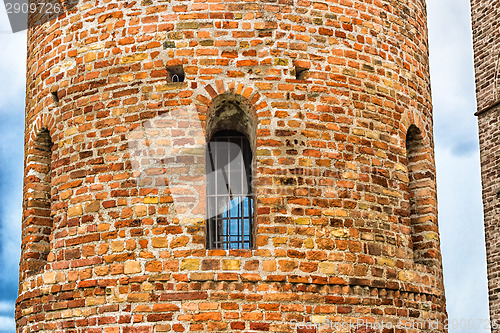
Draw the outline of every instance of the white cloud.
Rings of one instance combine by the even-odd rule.
[[[0,301],[0,332],[15,332],[15,327],[14,312],[15,306],[13,302],[10,302]]]
[[[15,306],[15,304],[11,302],[1,301],[0,302],[0,313],[10,312],[14,312]]]
[[[15,328],[15,323],[14,318],[5,316],[0,316],[0,332],[14,332],[16,327]]]

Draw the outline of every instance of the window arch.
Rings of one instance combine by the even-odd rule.
[[[234,249],[250,249],[253,245],[253,227],[254,201],[252,187],[252,153],[249,141],[245,135],[240,132],[224,130],[214,134],[209,142],[206,154],[207,168],[207,248]]]
[[[206,193],[207,214],[206,233],[206,246],[210,249],[218,248],[223,249],[251,249],[254,244],[254,215],[256,203],[252,186],[254,150],[256,142],[256,128],[257,120],[255,111],[246,98],[232,91],[228,91],[215,97],[209,110],[206,125],[207,146],[206,155],[207,186]]]
[[[436,263],[439,258],[438,246],[437,207],[435,177],[435,170],[432,158],[432,152],[430,144],[426,144],[422,133],[415,125],[411,125],[407,132],[406,143],[406,152],[408,176],[409,209],[411,229],[411,247],[413,250],[413,256],[414,262],[429,265]]]
[[[50,236],[52,232],[53,225],[53,221],[51,213],[51,172],[52,150],[53,144],[48,130],[45,128],[39,132],[28,151],[26,159],[25,198],[24,206],[25,204],[23,223],[22,256],[22,271],[28,275],[33,274],[41,270],[47,262],[47,257],[50,250]]]

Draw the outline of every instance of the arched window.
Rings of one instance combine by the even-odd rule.
[[[215,248],[226,249],[250,249],[253,244],[253,222],[254,202],[252,190],[252,152],[248,139],[240,132],[223,130],[215,133],[210,140],[206,154],[207,176],[207,247],[211,249]]]
[[[430,144],[425,144],[423,136],[420,130],[414,124],[408,129],[406,141],[407,162],[409,183],[408,184],[411,231],[411,241],[412,245],[414,262],[430,265],[439,262],[439,255],[437,216],[437,206],[435,180],[435,171]]]
[[[52,232],[53,225],[53,221],[51,213],[51,178],[52,144],[51,138],[48,129],[43,129],[38,134],[32,145],[29,149],[26,159],[26,177],[23,228],[22,251],[22,261],[21,270],[28,275],[36,273],[45,266],[50,248],[50,236]]]

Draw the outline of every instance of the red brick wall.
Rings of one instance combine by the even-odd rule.
[[[475,70],[476,80],[476,93],[477,97],[478,111],[481,111],[496,104],[500,101],[500,25],[499,21],[500,13],[500,1],[496,0],[471,0],[474,43]]]
[[[47,263],[38,274],[22,274],[16,313],[18,332],[36,331],[81,332],[244,331],[315,332],[306,328],[295,328],[292,322],[353,321],[362,318],[381,323],[444,321],[446,316],[437,223],[425,1],[237,2],[169,2],[145,0],[141,4],[118,1],[83,1],[65,16],[29,30],[26,150],[32,149],[37,133],[47,127],[54,144],[51,167],[53,229]],[[205,250],[203,151],[195,147],[205,139],[205,124],[223,101],[230,101],[247,112],[249,119],[256,119],[253,137],[256,208],[254,250]],[[406,133],[412,124],[420,130],[422,149],[412,156],[422,156],[431,182],[411,188],[406,151]],[[134,144],[150,124],[158,124],[152,156],[137,155]],[[154,161],[171,150],[173,139],[187,158],[174,160],[170,170]],[[182,65],[187,76],[184,83],[168,83],[166,65]],[[309,69],[303,80],[294,79],[295,66]],[[424,215],[428,228],[415,228],[411,223]],[[421,240],[418,255],[432,260],[414,260],[415,240]],[[415,190],[425,200],[416,208]],[[29,198],[30,179],[26,178],[25,197]],[[432,252],[424,247],[432,243]]]
[[[500,195],[500,144],[499,140],[500,132],[499,112],[500,90],[500,1],[496,0],[485,1],[481,0],[471,0],[473,29],[476,84],[476,92],[478,111],[478,119],[480,144],[484,215],[489,290],[490,320],[500,321],[500,302],[498,288],[500,267],[498,261],[500,253],[497,247],[499,234],[497,228],[500,217],[499,205]]]
[[[500,221],[500,118],[500,108],[498,107],[489,110],[478,115],[480,143],[482,180],[483,192],[483,201],[487,258],[488,279],[489,289],[490,320],[500,321],[500,303],[498,291],[500,266],[499,260],[500,252],[497,245],[499,240],[498,225]]]

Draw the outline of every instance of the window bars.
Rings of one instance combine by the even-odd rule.
[[[220,131],[213,136],[208,146],[206,159],[207,165],[207,249],[251,249],[253,242],[253,223],[254,201],[252,190],[252,154],[249,142],[243,134],[233,131]]]

